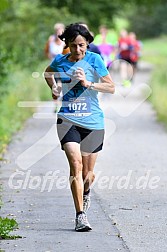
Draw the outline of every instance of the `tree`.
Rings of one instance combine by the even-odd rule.
[[[96,31],[98,30],[99,25],[104,24],[109,25],[111,28],[113,24],[113,18],[115,14],[119,11],[120,7],[120,1],[116,1],[106,0],[96,0],[96,5],[94,2],[90,2],[90,0],[86,0],[82,1],[78,0],[67,0],[61,1],[63,0],[58,0],[56,1],[52,0],[48,2],[47,0],[40,0],[41,4],[46,6],[50,6],[61,9],[65,6],[67,6],[66,7],[70,13],[76,15],[78,18],[78,20],[81,19],[87,20],[89,26],[90,26],[91,30]],[[82,21],[84,20],[79,20]]]
[[[149,0],[151,1],[145,0],[126,0],[128,1],[120,0],[96,0],[96,5],[93,1],[87,0],[82,1],[78,0],[49,0],[51,1],[44,0],[40,0],[41,5],[49,7],[53,7],[57,9],[57,8],[61,10],[62,8],[66,7],[67,11],[77,16],[79,21],[87,21],[88,24],[91,30],[96,33],[98,30],[99,25],[104,24],[108,26],[109,28],[113,28],[114,22],[115,17],[122,16],[128,19],[131,25],[131,29],[135,31],[141,35],[143,33],[144,36],[154,36],[160,34],[156,31],[153,31],[155,25],[160,24],[161,30],[166,30],[166,26],[165,13],[166,13],[163,8],[166,3],[166,0]],[[161,15],[164,17],[162,22]],[[157,13],[155,12],[159,9]]]
[[[167,9],[167,3],[161,4],[163,3],[156,3],[156,8],[154,4],[154,6],[144,6],[146,5],[135,6],[133,10],[129,16],[130,25],[129,29],[135,31],[140,38],[156,37],[161,35],[163,34],[167,34],[167,21],[166,17]]]

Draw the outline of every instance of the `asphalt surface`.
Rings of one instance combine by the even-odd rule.
[[[105,141],[103,150],[99,155],[95,169],[96,179],[92,188],[92,198],[91,207],[88,213],[88,218],[93,228],[92,232],[78,233],[74,231],[75,212],[68,181],[69,171],[68,164],[63,151],[61,151],[58,139],[56,134],[55,121],[56,114],[52,113],[53,108],[49,107],[53,103],[47,103],[46,107],[41,109],[31,118],[26,122],[24,127],[19,133],[15,135],[1,164],[0,174],[3,187],[3,205],[1,211],[1,216],[15,218],[19,224],[19,229],[12,233],[23,237],[15,240],[1,240],[0,250],[8,252],[18,251],[33,252],[38,251],[42,252],[93,251],[102,252],[116,251],[147,252],[167,252],[167,220],[166,216],[167,208],[167,176],[166,172],[167,162],[167,132],[162,124],[157,121],[155,112],[147,99],[152,91],[148,84],[150,76],[150,67],[142,64],[134,79],[134,85],[130,88],[125,88],[118,85],[116,95],[100,94],[101,105],[105,111],[106,129]]]

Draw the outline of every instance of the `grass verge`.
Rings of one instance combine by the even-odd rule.
[[[155,65],[154,70],[150,81],[150,85],[152,89],[152,94],[150,98],[150,100],[157,113],[157,116],[158,120],[162,121],[167,127],[167,70],[166,72],[167,66],[167,46],[166,48],[167,40],[167,36],[162,36],[162,37],[145,41],[144,44],[143,51],[143,55],[142,59]]]
[[[44,79],[42,76],[42,72],[46,65],[46,61],[40,65],[36,71],[40,77],[36,78],[32,77],[32,73],[28,71],[24,70],[20,70],[19,68],[15,69],[14,73],[11,73],[8,78],[8,91],[1,97],[0,104],[0,122],[1,120],[0,127],[0,156],[1,160],[4,152],[5,152],[6,148],[10,141],[13,134],[19,130],[23,125],[25,120],[31,116],[34,111],[34,108],[24,108],[18,107],[18,101],[34,101],[45,100],[50,99],[49,94],[50,96],[49,89],[45,83]]]

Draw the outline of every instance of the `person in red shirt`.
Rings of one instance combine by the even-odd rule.
[[[130,50],[129,46],[130,44],[128,33],[127,31],[123,29],[120,33],[120,36],[118,40],[118,58],[124,60],[128,61],[129,63],[130,57]]]
[[[130,54],[129,56],[130,62],[133,66],[134,70],[136,70],[137,62],[138,62],[141,48],[141,44],[140,43],[136,38],[136,34],[134,32],[130,32],[129,35],[129,40],[130,50]]]
[[[121,79],[121,83],[120,84],[124,86],[129,87],[131,86],[131,84],[130,80],[133,74],[132,71],[133,71],[131,66],[130,63],[130,45],[129,40],[128,33],[124,28],[122,31],[121,29],[119,40],[118,38],[117,53],[117,58],[119,59],[120,75]]]
[[[120,33],[120,37],[118,40],[118,45],[117,58],[120,59],[120,71],[122,84],[127,87],[129,87],[131,86],[131,82],[135,73],[137,65],[137,63],[139,59],[139,52],[141,48],[140,43],[136,38],[136,36],[134,32],[130,32],[129,35],[127,31],[123,29]]]

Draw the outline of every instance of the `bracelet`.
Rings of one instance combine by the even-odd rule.
[[[94,82],[91,82],[90,86],[89,87],[90,90],[93,90],[94,88]]]

